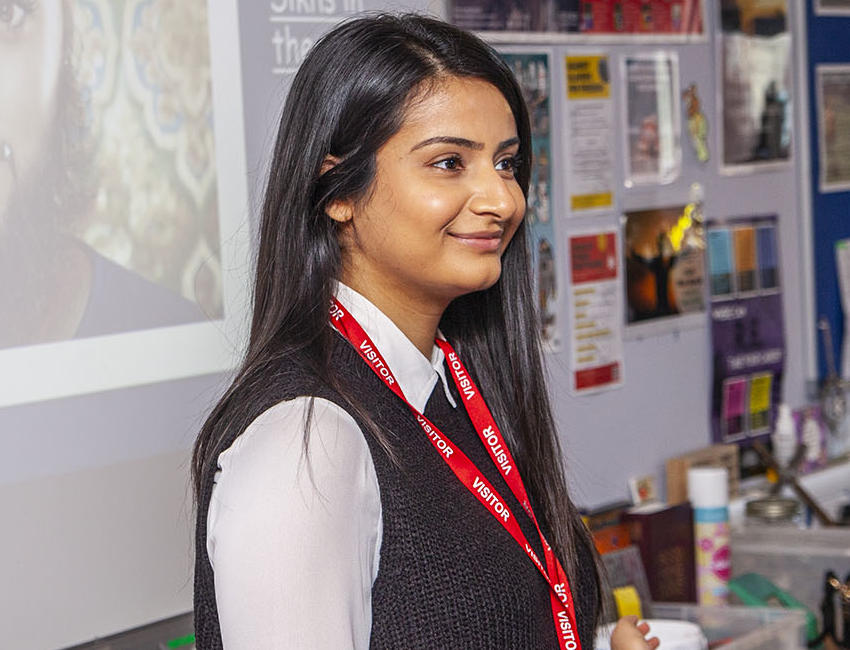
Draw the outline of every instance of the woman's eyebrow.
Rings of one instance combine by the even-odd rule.
[[[425,140],[412,147],[411,152],[433,144],[451,144],[462,147],[475,150],[481,150],[485,147],[483,143],[472,141],[464,138],[448,136],[436,136]]]
[[[411,152],[433,144],[451,144],[465,148],[475,150],[481,150],[485,147],[483,143],[477,142],[464,138],[449,136],[436,136],[425,140],[412,147]],[[514,137],[507,140],[500,142],[497,148],[499,151],[520,143],[518,137]]]
[[[499,143],[498,148],[497,146],[497,151],[501,151],[510,147],[516,145],[520,142],[518,137],[514,137],[509,139],[508,139]]]

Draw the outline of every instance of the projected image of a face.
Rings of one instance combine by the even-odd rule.
[[[0,223],[6,226],[12,193],[18,179],[25,180],[46,156],[47,144],[56,122],[56,99],[61,57],[62,31],[62,7],[59,0],[47,0],[42,3],[43,11],[35,12],[33,2],[2,0],[0,4],[0,94],[3,100],[0,104],[0,169]]]
[[[206,0],[0,0],[0,348],[103,335],[222,318],[217,202]]]

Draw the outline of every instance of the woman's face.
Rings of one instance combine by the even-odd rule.
[[[45,153],[45,144],[55,120],[57,87],[61,64],[63,11],[61,0],[0,0],[0,231],[16,181],[25,179]],[[3,155],[4,148],[12,157]]]
[[[343,281],[389,295],[402,294],[417,301],[442,302],[444,307],[457,296],[491,287],[501,274],[501,256],[519,225],[525,212],[525,200],[515,175],[519,145],[514,115],[500,91],[483,80],[450,77],[411,102],[400,130],[377,152],[377,168],[372,190],[365,200],[351,206],[349,213],[332,206],[330,216],[345,222],[341,231],[344,268]]]

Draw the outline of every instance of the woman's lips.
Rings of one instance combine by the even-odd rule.
[[[498,250],[502,243],[503,231],[486,231],[467,233],[450,233],[448,234],[463,244],[482,251],[493,251]]]

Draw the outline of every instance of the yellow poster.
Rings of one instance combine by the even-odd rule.
[[[566,56],[567,95],[569,100],[582,99],[607,99],[610,95],[610,82],[608,70],[608,55],[586,55],[582,56]]]
[[[567,89],[567,131],[569,135],[569,154],[567,183],[570,211],[574,213],[610,209],[614,203],[614,122],[612,101],[610,96],[609,57],[605,54],[585,54],[565,57]]]

